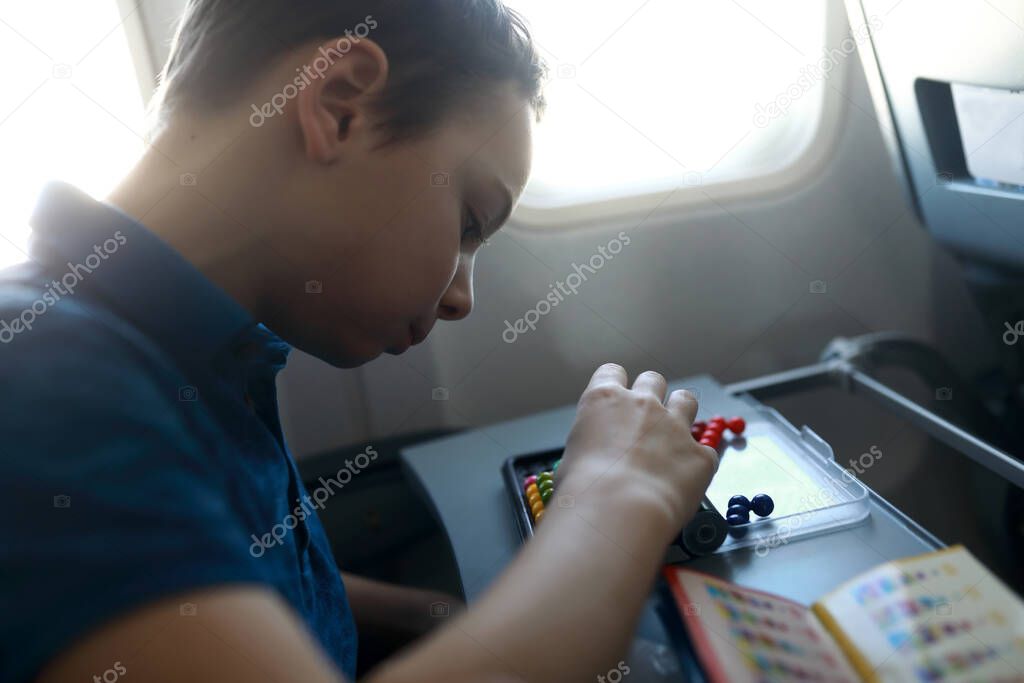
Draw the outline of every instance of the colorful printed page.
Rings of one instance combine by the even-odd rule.
[[[865,681],[1024,681],[1024,603],[962,546],[956,547],[883,565],[845,584],[813,606],[821,622],[834,634]]]
[[[666,567],[665,574],[703,670],[712,683],[759,683],[769,681],[817,681],[823,683],[853,683],[861,680],[839,647],[807,607],[774,595],[740,587],[704,574],[674,567]]]

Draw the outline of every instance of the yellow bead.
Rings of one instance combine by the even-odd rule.
[[[545,512],[542,508],[541,510],[540,510],[536,513],[534,517],[534,521],[535,523],[539,523],[543,517]]]
[[[537,501],[531,504],[531,511],[535,519],[538,513],[543,512],[544,508],[544,505],[542,501]]]
[[[529,497],[532,493],[536,493],[539,495],[540,492],[538,487],[536,484],[532,484],[526,488],[526,495]]]

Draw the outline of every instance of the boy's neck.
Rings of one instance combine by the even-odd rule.
[[[258,231],[239,224],[232,209],[245,190],[242,184],[259,172],[252,169],[244,173],[235,171],[233,155],[225,153],[244,132],[179,125],[162,130],[137,164],[107,198],[107,202],[117,207],[160,237],[259,320],[264,318],[263,274],[268,274]]]

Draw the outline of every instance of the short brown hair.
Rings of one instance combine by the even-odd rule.
[[[523,19],[499,0],[189,0],[174,40],[170,56],[161,76],[161,90],[157,102],[161,117],[182,107],[201,112],[214,110],[235,100],[261,69],[266,68],[287,51],[310,41],[352,36],[359,26],[372,26],[370,36],[387,54],[390,65],[389,82],[378,103],[381,125],[391,141],[414,137],[432,129],[459,105],[465,105],[488,86],[512,81],[540,114],[544,104],[541,89],[546,70]]]

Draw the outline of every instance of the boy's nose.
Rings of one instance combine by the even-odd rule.
[[[441,320],[452,321],[461,320],[469,316],[472,310],[474,297],[473,290],[473,263],[461,263],[454,279],[440,302],[438,316]]]

